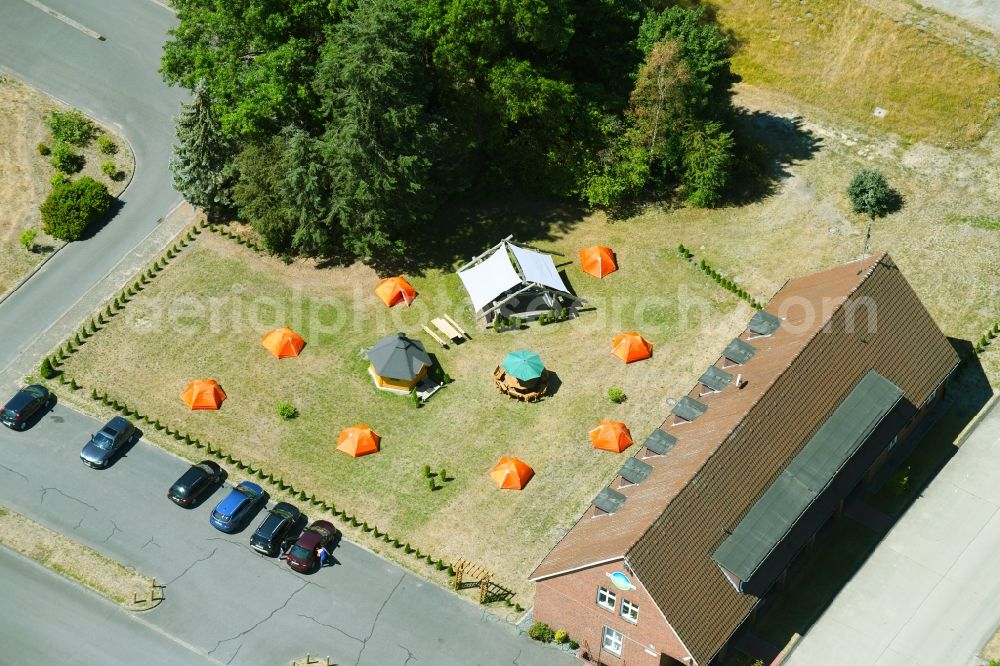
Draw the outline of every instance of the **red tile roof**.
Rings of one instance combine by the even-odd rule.
[[[887,254],[788,281],[770,301],[764,310],[783,319],[773,335],[760,337],[745,329],[740,336],[757,350],[747,364],[726,368],[747,383],[739,389],[734,380],[720,392],[699,397],[699,384],[688,394],[709,406],[705,413],[693,421],[675,426],[670,415],[660,428],[677,437],[677,444],[664,456],[643,459],[654,468],[644,482],[620,490],[628,499],[616,513],[593,518],[584,515],[529,576],[534,581],[624,556],[700,664],[709,661],[757,603],[757,597],[737,593],[710,558],[714,550],[736,524],[863,375],[873,368],[905,391],[905,397],[917,407],[945,378],[958,361],[956,354]]]

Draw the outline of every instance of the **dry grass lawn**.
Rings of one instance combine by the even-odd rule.
[[[900,0],[712,0],[720,23],[731,31],[739,44],[732,68],[748,83],[786,93],[843,119],[896,134],[908,141],[929,140],[940,145],[971,145],[991,128],[1000,108],[1000,74],[995,46],[989,51],[989,35],[958,21]],[[872,116],[876,106],[889,112],[882,120]]]
[[[283,477],[440,558],[467,558],[498,572],[498,581],[526,593],[525,577],[615,473],[626,457],[591,450],[586,432],[602,418],[619,418],[640,441],[668,412],[665,399],[685,391],[752,314],[749,308],[677,257],[678,242],[765,301],[789,278],[853,259],[860,254],[865,221],[850,212],[844,189],[857,167],[876,166],[904,196],[905,208],[876,224],[871,247],[890,252],[943,330],[953,338],[975,342],[1000,315],[1000,232],[994,223],[1000,203],[1000,139],[988,104],[1000,78],[975,60],[861,4],[829,1],[820,9],[774,1],[774,39],[748,23],[762,5],[733,0],[720,7],[720,17],[745,41],[736,68],[757,85],[741,85],[737,102],[756,112],[751,122],[774,156],[775,190],[745,205],[712,210],[650,208],[634,218],[611,224],[602,216],[547,209],[533,213],[550,224],[543,232],[529,233],[490,214],[466,228],[484,248],[515,229],[521,240],[560,253],[571,286],[593,306],[576,321],[501,334],[477,328],[460,282],[451,270],[432,269],[411,278],[420,295],[411,308],[385,309],[372,293],[377,277],[368,267],[322,268],[302,260],[287,266],[208,233],[202,236],[116,318],[67,362],[67,372],[89,390],[93,387]],[[455,381],[418,411],[406,398],[374,391],[361,351],[382,336],[403,330],[423,340]],[[557,393],[540,404],[522,405],[498,395],[490,374],[506,352],[520,348],[536,350],[560,379]],[[230,397],[220,412],[188,412],[177,397],[189,380],[210,377],[220,380]],[[333,450],[340,428],[365,421],[384,436],[382,453],[356,460]],[[486,472],[501,454],[522,457],[538,474],[523,493],[496,491]],[[597,242],[616,249],[622,269],[602,282],[580,273],[575,250]],[[657,346],[652,360],[625,367],[608,352],[613,334],[637,328]],[[309,341],[301,358],[278,362],[258,342],[265,331],[287,323]],[[446,312],[474,335],[468,343],[443,351],[420,332],[420,324]],[[1000,385],[1000,350],[993,348],[980,357],[988,381]],[[420,473],[424,463],[455,478],[433,493]],[[300,418],[283,423],[274,406],[285,399],[300,409]],[[608,387],[621,386],[630,399],[618,407],[605,397]],[[874,104],[890,109],[881,131],[869,115]],[[809,36],[810,50],[789,43]],[[870,78],[883,69],[899,79]],[[966,146],[960,150],[937,147],[948,142]]]
[[[0,143],[0,297],[15,285],[18,281],[62,243],[41,232],[38,207],[51,189],[50,178],[54,171],[47,157],[38,154],[37,145],[42,142],[50,147],[54,144],[44,119],[50,110],[64,110],[66,106],[35,89],[8,76],[0,74],[0,136],[5,137]],[[127,175],[132,173],[133,159],[127,143],[104,126],[99,128],[118,145],[118,153],[110,157],[100,153],[95,142],[85,149],[74,149],[86,158],[86,164],[82,172],[72,177],[90,176],[106,184],[115,196],[123,190],[129,178],[115,182],[100,171],[100,164],[112,158]],[[22,232],[31,227],[37,228],[36,253],[29,252],[18,242]]]
[[[371,291],[378,277],[364,266],[322,271],[303,261],[288,267],[207,233],[70,361],[66,371],[88,389],[95,386],[156,417],[284,477],[437,556],[471,559],[500,573],[502,583],[521,586],[525,576],[623,463],[625,457],[592,450],[586,432],[604,417],[623,419],[640,440],[666,416],[665,398],[687,389],[701,366],[708,364],[751,315],[751,310],[679,259],[671,243],[635,243],[634,238],[659,233],[652,222],[607,227],[600,219],[586,219],[565,236],[545,245],[567,253],[600,240],[618,248],[622,270],[601,282],[568,265],[569,279],[594,308],[575,321],[501,334],[477,330],[456,275],[434,271],[412,280],[420,295],[412,308],[387,310]],[[455,380],[418,411],[407,397],[375,391],[360,350],[398,329],[417,335]],[[523,347],[538,351],[562,384],[554,396],[538,404],[521,404],[498,394],[490,373],[506,352]],[[219,412],[189,412],[177,397],[188,381],[206,376],[218,379],[230,397]],[[523,493],[497,491],[487,473],[500,455],[517,455],[533,466],[537,474]],[[340,428],[366,422],[384,437],[380,454],[354,460],[334,449]],[[471,341],[444,351],[421,333],[419,323],[447,311],[474,335]],[[626,366],[609,352],[613,334],[638,327],[657,347],[653,360]],[[262,333],[288,323],[306,338],[307,346],[300,358],[277,361],[259,345]],[[420,471],[424,463],[454,478],[432,493]],[[286,423],[275,414],[275,403],[290,400],[302,414]],[[608,387],[621,386],[630,399],[619,407],[605,397]]]
[[[143,605],[133,603],[135,593],[148,599],[153,580],[100,554],[93,550],[8,509],[0,507],[0,545],[10,548],[69,578],[81,583],[102,595],[131,610],[141,609]]]

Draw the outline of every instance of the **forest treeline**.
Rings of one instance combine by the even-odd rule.
[[[379,257],[402,253],[407,239],[447,203],[493,197],[503,192],[574,198],[592,206],[614,207],[645,197],[682,197],[697,207],[718,204],[740,159],[730,95],[736,77],[730,68],[731,41],[702,9],[623,0],[173,0],[179,21],[165,47],[161,72],[167,82],[193,90],[193,99],[177,119],[178,143],[172,165],[176,187],[187,199],[215,216],[234,215],[251,224],[273,252],[317,256]]]

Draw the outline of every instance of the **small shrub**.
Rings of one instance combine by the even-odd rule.
[[[68,241],[78,240],[88,226],[103,216],[111,205],[111,198],[106,186],[87,176],[76,181],[55,187],[40,207],[41,217],[44,231],[56,238]]]
[[[43,143],[37,143],[36,149],[39,155],[43,156],[47,156],[51,153],[51,149],[47,144]]]
[[[434,479],[429,477],[428,482],[428,487],[430,491],[436,491],[437,487]]]
[[[415,408],[420,408],[421,404],[421,400],[417,393],[416,388],[412,388],[409,394]]]
[[[118,169],[114,161],[110,160],[101,163],[101,171],[112,180],[116,182],[124,179],[125,173]]]
[[[37,235],[37,230],[33,228],[27,228],[21,234],[19,240],[21,245],[29,252],[34,252],[35,248],[35,242]]]
[[[548,643],[552,641],[554,637],[554,632],[548,625],[542,622],[536,622],[528,629],[528,634],[531,639],[545,643]]]
[[[68,175],[60,171],[56,171],[51,175],[49,180],[50,184],[53,188],[70,183],[70,179]]]
[[[279,402],[276,406],[276,412],[278,416],[285,420],[293,419],[299,415],[297,408],[289,402]]]
[[[609,388],[607,393],[609,400],[614,403],[619,404],[623,403],[626,399],[626,395],[623,389],[616,387]]]
[[[97,138],[97,142],[99,150],[102,154],[109,155],[115,155],[118,151],[118,146],[111,138],[103,134]]]
[[[572,639],[568,640],[568,645],[571,650],[575,650],[579,649],[579,643],[576,641]]]
[[[553,638],[554,642],[561,645],[567,643],[569,639],[568,634],[565,630],[560,628],[554,634]]]
[[[54,110],[50,112],[46,122],[54,138],[58,141],[85,148],[93,139],[97,132],[95,125],[79,111],[72,109],[66,112]]]
[[[425,478],[431,478],[431,469],[429,465],[424,465],[422,469],[422,473]]]
[[[894,472],[889,481],[890,485],[890,489],[893,494],[897,496],[901,496],[905,495],[909,488],[911,481],[911,466],[907,465]]]
[[[447,475],[446,469],[442,468],[439,473],[439,477],[442,482],[445,482],[450,480]]]
[[[81,155],[74,152],[69,144],[62,142],[58,142],[52,150],[50,161],[51,165],[57,170],[66,174],[71,174],[79,172],[83,167],[85,163],[85,158]]]
[[[39,373],[43,379],[51,379],[55,377],[57,373],[53,367],[50,359],[47,355],[41,363]]]
[[[81,388],[81,387],[76,381],[76,380],[71,378],[70,382],[70,386],[71,390],[75,391]]]

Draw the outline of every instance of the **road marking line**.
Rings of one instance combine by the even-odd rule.
[[[37,8],[59,20],[91,37],[99,41],[106,41],[106,38],[102,35],[69,17],[64,15],[36,0],[25,0],[23,1]]]

